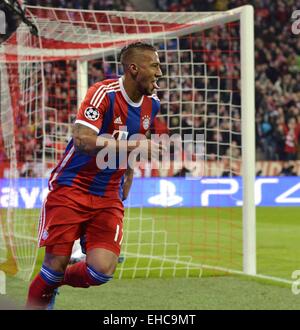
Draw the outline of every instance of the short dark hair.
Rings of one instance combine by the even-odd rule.
[[[135,50],[149,50],[154,51],[154,52],[158,50],[152,45],[144,42],[135,42],[130,44],[129,44],[122,48],[121,52],[120,53],[120,60],[121,64],[125,65],[127,61],[126,60],[132,55]]]

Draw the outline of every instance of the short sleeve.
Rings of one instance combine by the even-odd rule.
[[[88,91],[78,111],[77,116],[75,122],[86,126],[94,130],[98,134],[102,126],[103,118],[106,112],[109,107],[109,99],[106,94],[107,86],[101,83],[99,83],[92,86]]]

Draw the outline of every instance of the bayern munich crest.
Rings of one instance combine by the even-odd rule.
[[[85,117],[90,120],[95,121],[99,118],[100,115],[98,110],[96,108],[92,107],[88,107],[84,112]]]
[[[147,130],[150,126],[150,117],[147,115],[146,115],[142,117],[142,124],[144,129]]]

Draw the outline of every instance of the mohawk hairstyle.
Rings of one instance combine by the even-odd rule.
[[[128,59],[133,53],[136,50],[146,50],[157,51],[157,50],[153,45],[143,42],[136,42],[127,45],[124,47],[122,49],[120,53],[120,61],[123,66],[125,66]]]

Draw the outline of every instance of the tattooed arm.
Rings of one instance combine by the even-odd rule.
[[[73,139],[74,145],[76,152],[90,154],[92,154],[96,152],[96,148],[97,132],[92,129],[88,127],[81,124],[76,123],[73,128]]]
[[[161,149],[160,145],[158,148],[157,144],[148,139],[138,141],[134,140],[133,141],[121,140],[116,140],[112,138],[103,137],[97,135],[96,131],[82,124],[76,123],[73,129],[73,139],[74,145],[76,152],[92,155],[96,153],[105,147],[110,148],[115,152],[120,152],[118,151],[124,150],[129,153],[138,147],[141,149],[138,151],[144,150],[149,159],[151,158],[151,148],[156,148],[159,153]]]
[[[141,142],[133,141],[119,141],[112,138],[105,137],[97,135],[96,131],[84,125],[77,123],[75,123],[73,130],[73,139],[74,145],[76,152],[88,154],[92,155],[96,153],[105,147],[112,148],[112,151],[118,151],[126,148],[126,151],[130,152],[136,148],[140,143],[147,148],[148,146],[148,141],[139,141]]]

